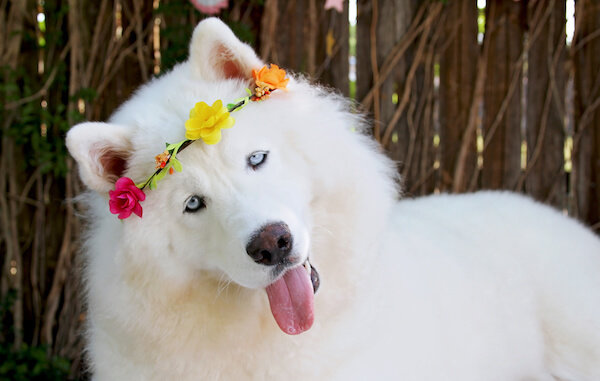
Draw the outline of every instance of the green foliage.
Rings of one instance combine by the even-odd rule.
[[[67,109],[64,102],[49,103],[47,108],[40,107],[40,98],[19,105],[17,114],[9,127],[0,138],[12,138],[21,153],[17,156],[22,158],[14,169],[20,171],[25,171],[30,173],[38,167],[43,175],[50,172],[59,178],[65,177],[67,171],[66,160],[68,155],[64,141],[64,136],[69,127],[69,120],[67,116]],[[33,94],[32,88],[37,87],[32,84],[32,73],[28,73],[23,67],[13,70],[7,67],[1,67],[0,75],[8,80],[0,84],[0,93],[4,93],[7,102],[14,102],[29,96]],[[66,65],[62,62],[59,67],[59,72],[54,86],[67,86],[66,73]],[[88,100],[95,98],[95,90],[82,89],[78,97]],[[82,117],[76,112],[70,117],[74,121],[80,121]],[[0,115],[6,115],[12,111],[0,109]]]
[[[23,343],[19,349],[14,349],[12,343],[5,338],[12,336],[12,326],[8,329],[4,330],[4,324],[10,314],[10,309],[15,300],[16,293],[13,291],[8,293],[4,299],[0,301],[0,330],[4,335],[0,337],[0,381],[43,381],[64,380],[68,377],[70,370],[70,362],[66,359],[56,356],[47,356],[48,348],[45,346],[31,347]]]
[[[169,42],[161,46],[161,73],[167,72],[171,69],[178,63],[187,59],[188,53],[188,49],[194,26],[186,20],[186,16],[194,11],[194,9],[190,2],[184,1],[177,2],[161,2],[159,7],[155,12],[158,14],[162,14],[165,19],[178,20],[182,20],[179,22],[169,22],[165,28],[161,30],[161,40]]]
[[[46,346],[32,347],[23,344],[19,350],[13,350],[9,343],[3,342],[0,346],[0,380],[23,381],[41,381],[64,380],[68,377],[70,369],[70,364],[68,360],[57,356],[47,357],[47,350]]]
[[[485,26],[486,22],[485,17],[485,9],[479,9],[478,20],[477,18],[478,28],[478,33],[483,35],[485,32]]]

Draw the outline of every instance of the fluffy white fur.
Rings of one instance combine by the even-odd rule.
[[[600,380],[600,239],[577,222],[521,196],[494,192],[455,196],[445,195],[398,201],[394,166],[364,132],[365,124],[345,100],[293,77],[286,92],[277,90],[268,101],[251,104],[233,114],[236,126],[223,132],[223,140],[212,147],[197,141],[178,155],[184,170],[160,181],[156,190],[147,191],[143,219],[134,215],[122,222],[108,211],[108,192],[121,174],[142,182],[154,171],[154,156],[163,151],[165,142],[181,142],[188,113],[196,102],[222,100],[226,103],[247,94],[251,69],[263,65],[252,50],[237,40],[223,23],[213,18],[200,23],[194,34],[189,61],[143,87],[106,122],[75,125],[66,138],[69,150],[79,164],[82,179],[91,190],[86,198],[91,224],[85,244],[88,317],[88,353],[94,380],[461,380]],[[315,296],[315,324],[309,331],[294,337],[281,332],[273,319],[264,289],[271,281],[264,267],[249,258],[244,248],[253,232],[268,221],[285,221],[293,232],[295,253],[301,259],[308,257],[321,274],[321,288]],[[206,197],[207,208],[197,213],[183,213],[185,202],[192,194]],[[247,156],[258,150],[269,151],[267,162],[256,172],[247,167]]]

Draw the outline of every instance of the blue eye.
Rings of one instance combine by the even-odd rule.
[[[185,208],[185,212],[192,213],[196,212],[201,209],[206,208],[205,200],[201,197],[197,196],[191,196],[186,202]]]
[[[263,164],[266,160],[268,153],[267,151],[258,151],[251,154],[248,158],[248,164],[252,169],[256,169],[259,165]]]

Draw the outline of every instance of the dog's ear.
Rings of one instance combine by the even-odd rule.
[[[240,41],[226,24],[216,18],[208,18],[199,23],[194,32],[190,47],[190,58],[193,74],[198,78],[207,81],[217,81],[232,78],[247,80],[252,78],[252,69],[260,68],[265,65],[257,56],[251,47]]]
[[[114,188],[115,183],[123,174],[127,168],[127,162],[131,154],[131,145],[130,140],[131,128],[126,126],[96,122],[85,122],[72,127],[67,134],[66,143],[69,152],[79,165],[80,176],[85,185],[91,189],[101,193],[107,192]]]

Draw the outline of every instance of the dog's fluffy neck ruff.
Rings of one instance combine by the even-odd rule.
[[[104,275],[94,280],[95,274],[88,274],[90,283],[99,282],[90,288],[97,290],[108,286],[105,273],[111,273],[113,281],[126,284],[118,300],[105,300],[103,294],[89,295],[91,307],[103,309],[89,312],[104,319],[90,322],[95,325],[92,335],[104,332],[116,337],[125,337],[137,347],[152,347],[155,359],[137,358],[135,352],[122,353],[126,348],[115,349],[115,356],[127,356],[136,363],[159,361],[166,366],[180,368],[184,374],[196,366],[182,362],[176,356],[181,350],[204,354],[198,360],[207,365],[207,378],[211,363],[226,358],[233,363],[247,364],[242,359],[248,355],[231,349],[244,347],[244,342],[264,343],[267,352],[307,357],[316,354],[311,341],[326,331],[328,335],[343,331],[344,327],[337,326],[340,318],[360,302],[362,292],[367,291],[370,286],[361,281],[361,274],[367,272],[379,247],[377,240],[378,233],[383,226],[366,225],[366,221],[385,221],[387,212],[383,206],[393,201],[388,190],[394,187],[391,180],[386,192],[378,192],[365,184],[341,184],[339,189],[332,188],[330,192],[349,191],[355,192],[355,200],[362,200],[373,205],[358,208],[371,214],[379,214],[378,220],[370,216],[352,216],[359,209],[327,194],[313,200],[314,204],[327,203],[326,207],[315,206],[315,210],[330,210],[326,215],[314,216],[311,256],[317,264],[322,278],[322,287],[315,299],[316,321],[310,330],[292,339],[280,331],[272,317],[264,289],[250,290],[234,284],[226,285],[216,273],[204,272],[191,280],[174,276],[176,269],[170,274],[161,266],[139,266],[136,259],[143,248],[123,248],[116,245],[116,237],[94,238],[113,243],[110,248],[105,245],[102,252],[88,252],[90,261],[104,262]],[[276,365],[271,365],[270,369],[235,369],[238,377],[249,379],[257,375],[278,376],[287,373]],[[105,202],[96,202],[97,206],[105,216],[96,223],[110,225],[113,233],[122,234],[122,224],[106,213]],[[106,261],[105,255],[110,252],[117,253],[117,261]],[[345,308],[339,309],[322,308],[322,304],[337,304]],[[307,377],[321,373],[320,369],[307,369]],[[102,364],[94,364],[98,375],[102,374]],[[364,239],[357,239],[351,232],[360,232]],[[135,325],[131,325],[131,316],[137,316]],[[339,334],[346,340],[352,340],[351,336]],[[333,199],[339,200],[340,204],[332,204]],[[97,263],[89,268],[99,269]],[[344,278],[351,273],[354,279]],[[283,346],[274,348],[273,342]],[[222,335],[226,326],[227,337]],[[248,325],[254,328],[248,333]],[[178,347],[170,347],[174,342]],[[271,342],[270,337],[278,339]]]

